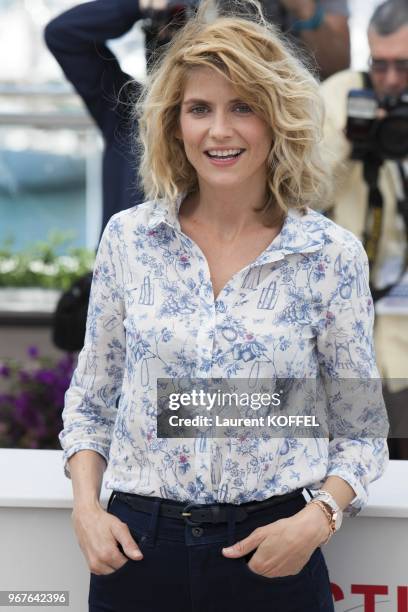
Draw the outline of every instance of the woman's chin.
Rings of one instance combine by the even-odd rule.
[[[245,188],[244,183],[241,177],[224,175],[215,177],[206,175],[205,177],[199,175],[199,183],[200,185],[212,188],[223,189],[227,188],[232,190],[237,188],[241,189]]]

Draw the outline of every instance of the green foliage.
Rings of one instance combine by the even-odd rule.
[[[65,290],[69,288],[73,282],[93,268],[95,255],[93,251],[83,248],[75,247],[67,248],[67,243],[71,242],[73,238],[72,233],[54,231],[49,234],[47,241],[39,241],[16,254],[12,249],[13,240],[9,238],[0,245],[0,287],[36,287]],[[64,251],[68,254],[63,255],[59,254],[65,245]]]

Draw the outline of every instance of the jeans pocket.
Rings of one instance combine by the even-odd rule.
[[[106,580],[113,579],[126,573],[126,572],[132,565],[137,564],[143,563],[143,559],[137,561],[128,557],[124,564],[114,571],[107,574],[95,574],[91,572],[91,576],[95,579],[99,579]],[[146,536],[128,525],[129,530],[132,537],[135,541],[143,555],[144,553],[144,543],[146,539]],[[119,542],[117,545],[121,553],[126,556],[122,547]]]
[[[91,577],[95,580],[112,580],[125,573],[126,571],[129,567],[133,560],[129,559],[121,566],[121,567],[107,574],[95,574],[91,572]]]
[[[245,573],[253,579],[262,582],[266,582],[280,584],[284,584],[298,581],[304,578],[308,573],[308,563],[296,574],[286,576],[278,577],[273,577],[265,576],[254,571],[250,568],[248,564],[253,555],[257,551],[255,550],[249,553],[241,558],[241,568]]]

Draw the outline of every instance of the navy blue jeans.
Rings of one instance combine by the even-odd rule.
[[[149,514],[132,509],[124,502],[112,496],[107,511],[126,523],[144,555],[141,561],[128,560],[121,568],[108,575],[95,575],[90,573],[89,612],[247,612],[253,610],[257,612],[334,612],[327,567],[321,549],[317,548],[306,565],[296,576],[270,578],[254,573],[247,565],[249,558],[229,559],[222,555],[221,548],[247,536],[258,527],[292,515],[301,510],[306,503],[302,495],[271,508],[253,513],[242,523],[234,523],[232,512],[230,523],[214,524],[188,525],[184,521],[160,516],[158,512],[160,501],[155,502],[153,513]]]

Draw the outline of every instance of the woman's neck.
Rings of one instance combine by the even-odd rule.
[[[201,189],[195,193],[190,195],[183,201],[179,213],[181,217],[198,228],[202,227],[224,241],[234,241],[249,230],[253,230],[265,226],[265,215],[258,212],[254,212],[253,208],[261,206],[265,204],[267,197],[266,193],[253,194],[251,198],[248,194],[234,193],[230,190],[223,192],[219,188],[215,189]]]

